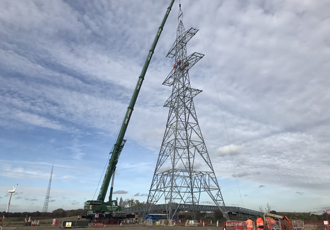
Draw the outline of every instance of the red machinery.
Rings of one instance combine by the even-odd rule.
[[[281,230],[281,223],[280,219],[276,219],[269,217],[265,217],[265,229],[272,230]]]
[[[326,216],[327,220],[325,221],[324,222],[324,230],[330,230],[330,224],[328,216],[328,212],[330,212],[330,210],[326,210]]]
[[[292,220],[285,216],[282,216],[270,213],[264,213],[264,220],[266,227],[266,229],[271,230],[304,230],[304,221],[302,220]],[[282,219],[282,223],[281,221]]]

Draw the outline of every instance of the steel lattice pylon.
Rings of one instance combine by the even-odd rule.
[[[192,28],[186,31],[181,19],[177,31],[176,39],[167,55],[167,57],[176,59],[172,70],[163,83],[163,85],[172,86],[172,94],[165,103],[164,107],[169,107],[169,114],[163,139],[149,192],[147,203],[149,208],[147,212],[151,209],[152,205],[163,201],[162,196],[167,208],[168,218],[172,219],[176,211],[179,204],[199,205],[201,193],[206,192],[227,219],[229,218],[225,210],[225,205],[209,155],[199,125],[193,99],[201,90],[191,88],[188,70],[197,63],[204,55],[196,52],[188,56],[186,47],[187,43],[199,30]]]
[[[49,181],[49,183],[45,199],[43,209],[42,213],[43,212],[48,212],[48,207],[50,195],[51,184],[52,180],[53,170],[54,163],[52,166],[51,173]]]

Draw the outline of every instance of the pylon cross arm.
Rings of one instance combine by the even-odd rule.
[[[186,45],[191,38],[198,32],[198,29],[191,28],[185,32],[178,37],[173,44],[168,53],[166,56],[167,57],[172,58],[176,56],[177,50],[181,49],[182,47]]]
[[[201,90],[192,88],[188,88],[188,87],[185,89],[189,90],[191,97],[192,98],[196,96],[203,91]]]
[[[181,65],[176,67],[177,68],[173,68],[163,83],[163,85],[170,86],[172,86],[175,81],[181,79],[179,78],[183,77],[184,73],[188,72],[200,59],[204,57],[204,54],[198,53],[199,52],[195,52],[190,55],[182,60],[182,64]]]
[[[189,98],[190,100],[200,93],[202,92],[202,90],[185,87],[187,88],[185,90],[189,91],[189,95],[185,94],[185,98]],[[177,94],[175,93],[173,93],[167,100],[164,104],[164,107],[171,107],[175,106],[175,102],[177,98]]]

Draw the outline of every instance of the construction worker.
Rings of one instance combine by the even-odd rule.
[[[187,61],[183,67],[182,70],[183,70],[187,67],[189,66],[189,62]]]
[[[251,218],[250,216],[246,222],[247,228],[249,230],[253,230],[253,220],[252,222]]]
[[[173,66],[174,70],[176,67],[175,63]]]
[[[261,217],[262,216],[258,216],[257,221],[256,219],[257,230],[263,230],[264,228],[264,222]]]
[[[181,60],[180,58],[177,62],[178,65],[181,65]]]

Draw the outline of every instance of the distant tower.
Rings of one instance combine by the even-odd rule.
[[[191,88],[189,75],[188,71],[205,55],[195,52],[188,56],[186,44],[199,30],[192,28],[186,31],[181,19],[177,29],[176,39],[166,57],[175,59],[173,68],[163,83],[163,85],[172,87],[172,93],[163,106],[169,108],[168,118],[163,139],[149,192],[147,203],[149,205],[148,212],[152,209],[153,204],[159,203],[165,201],[168,217],[170,220],[174,216],[179,204],[198,205],[201,198],[201,194],[206,192],[226,218],[228,217],[225,209],[225,205],[211,161],[203,137],[198,121],[193,99],[201,90]]]
[[[10,194],[8,203],[6,211],[7,214],[9,211],[9,210],[11,199],[13,194],[15,194],[16,188],[17,187],[13,187],[13,189],[12,190],[8,190],[9,194]]]
[[[50,176],[49,183],[45,199],[43,209],[42,213],[43,212],[48,212],[48,207],[50,195],[51,184],[52,180],[53,170],[53,166],[55,165],[52,165],[51,174]]]

